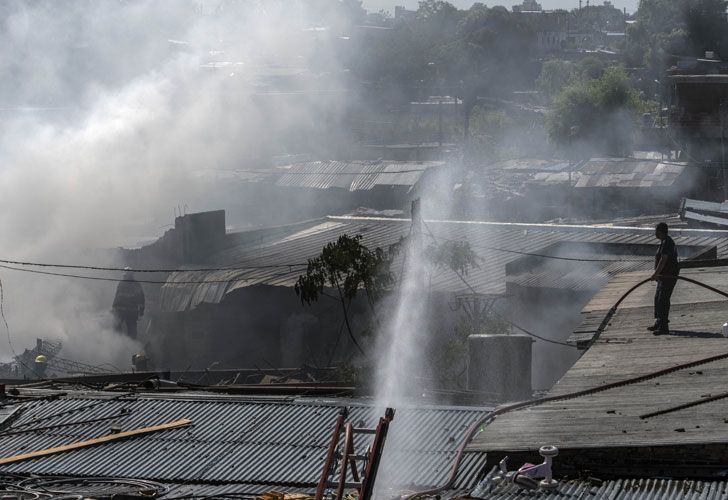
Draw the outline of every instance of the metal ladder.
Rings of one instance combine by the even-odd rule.
[[[342,500],[345,489],[357,489],[359,500],[370,500],[374,489],[374,485],[390,423],[393,419],[395,411],[391,408],[386,408],[384,417],[380,417],[379,422],[376,428],[359,428],[347,421],[349,410],[345,407],[340,410],[329,447],[321,477],[316,491],[315,500],[323,500],[326,493],[329,489],[336,488],[335,500]],[[374,435],[371,445],[367,449],[365,453],[357,454],[354,448],[354,437],[358,434]],[[347,481],[347,474],[350,469],[353,482]],[[357,469],[357,462],[362,462],[361,475]]]

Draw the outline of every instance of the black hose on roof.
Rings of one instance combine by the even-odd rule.
[[[693,361],[643,375],[588,389],[560,395],[543,397],[533,400],[519,402],[498,408],[486,414],[473,423],[468,430],[464,439],[459,448],[450,474],[445,484],[438,487],[422,491],[403,497],[403,500],[414,500],[423,496],[433,496],[445,490],[451,489],[455,483],[466,446],[473,438],[484,424],[500,415],[523,408],[536,406],[550,402],[569,400],[649,380],[678,371],[721,360],[728,359],[728,352],[699,359]],[[626,298],[638,288],[653,280],[651,277],[641,281],[633,286],[619,298],[609,310],[600,324],[589,346],[595,342],[611,320],[617,309]],[[728,299],[728,293],[696,280],[676,275],[677,279],[685,281],[707,289]]]

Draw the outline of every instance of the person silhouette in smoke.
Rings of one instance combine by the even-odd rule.
[[[669,321],[670,301],[672,293],[676,284],[679,271],[678,255],[675,243],[668,233],[668,225],[661,221],[655,228],[655,236],[661,241],[655,259],[655,270],[652,278],[657,284],[654,301],[654,310],[655,324],[647,329],[657,335],[669,334]]]
[[[130,338],[135,339],[137,335],[137,323],[139,318],[144,315],[145,303],[145,296],[141,284],[135,280],[132,272],[130,268],[126,267],[124,272],[123,279],[118,284],[112,308],[112,312],[114,316],[114,329],[121,333],[126,333]]]

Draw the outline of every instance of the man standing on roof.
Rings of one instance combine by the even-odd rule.
[[[137,337],[137,323],[139,318],[144,315],[145,303],[145,296],[141,284],[135,280],[130,268],[126,266],[122,281],[118,284],[112,308],[114,319],[114,327],[117,332],[124,333],[133,339]]]
[[[669,321],[670,299],[676,283],[679,272],[678,256],[676,246],[673,240],[668,234],[668,225],[661,221],[655,228],[655,235],[661,242],[655,257],[655,271],[652,277],[657,283],[654,302],[654,315],[656,320],[654,325],[647,328],[656,335],[669,334]]]

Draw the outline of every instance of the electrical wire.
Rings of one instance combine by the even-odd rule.
[[[419,169],[403,169],[390,172],[382,171],[365,171],[343,172],[316,171],[310,172],[298,172],[252,169],[226,169],[230,171],[244,173],[267,174],[278,174],[282,176],[295,175],[314,175],[337,176],[371,175],[373,176],[386,175],[396,175],[404,173],[426,172],[430,168],[421,168]],[[410,164],[415,162],[406,162]]]
[[[520,409],[536,406],[550,402],[569,400],[613,389],[646,381],[682,370],[717,361],[728,359],[728,352],[700,359],[639,376],[579,391],[520,402],[505,406],[489,412],[475,421],[468,430],[463,441],[458,449],[455,461],[445,484],[435,488],[415,493],[405,497],[404,500],[414,500],[423,496],[433,496],[452,487],[456,480],[458,472],[466,446],[472,439],[483,425],[497,416]],[[621,296],[604,317],[593,338],[590,347],[594,343],[608,325],[619,306],[633,291],[651,281],[651,277],[637,283]],[[696,280],[680,276],[675,276],[679,280],[686,281],[710,290],[728,299],[728,293]]]
[[[548,343],[571,348],[577,348],[576,345],[571,344],[550,339],[536,334],[524,328],[501,315],[491,308],[491,313],[520,331],[525,334]],[[454,269],[452,270],[458,277],[469,289],[472,293],[477,294],[477,290],[469,283],[461,273]],[[435,237],[423,219],[422,223],[430,237],[434,240]]]
[[[566,257],[542,254],[532,252],[520,251],[482,245],[477,245],[473,244],[472,247],[482,249],[515,254],[542,258],[547,259],[580,262],[639,262],[643,263],[648,262],[648,259],[595,259],[572,257]],[[435,235],[430,232],[431,238],[451,242],[459,242],[456,240]],[[581,242],[573,242],[577,244]]]
[[[234,283],[248,280],[246,276],[227,279],[190,280],[176,281],[148,280],[141,280],[122,278],[88,276],[69,273],[62,273],[21,268],[0,264],[0,268],[21,272],[43,275],[63,277],[96,281],[117,282],[134,282],[148,284],[165,284],[169,285],[188,284],[225,283]],[[290,274],[295,271],[290,268],[287,272],[273,273],[264,280],[259,283],[264,284],[272,279]],[[257,270],[251,269],[250,272]]]
[[[252,265],[221,267],[189,268],[155,269],[110,267],[82,265],[64,264],[33,262],[26,261],[4,260],[0,259],[0,264],[25,266],[34,267],[45,267],[86,270],[103,271],[113,271],[139,273],[182,273],[197,272],[220,271],[255,270],[300,267],[304,267],[308,265],[307,263],[289,263],[262,265]]]
[[[14,359],[20,363],[29,373],[33,373],[38,379],[44,379],[36,371],[35,369],[31,367],[26,364],[22,357],[18,356],[15,350],[12,342],[12,338],[9,326],[4,311],[4,287],[1,278],[0,281],[0,316],[4,324],[7,334],[8,344],[11,350]]]

